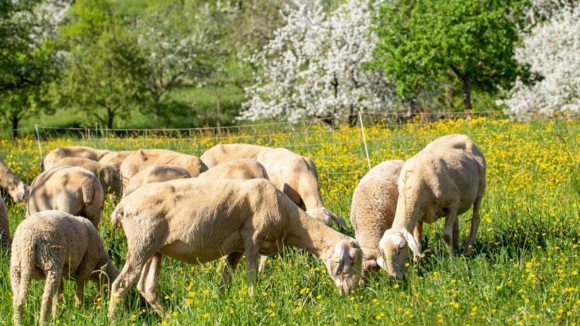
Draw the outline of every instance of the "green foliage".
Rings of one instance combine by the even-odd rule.
[[[385,1],[381,7],[376,29],[379,36],[373,68],[384,71],[397,85],[397,93],[403,98],[413,97],[422,92],[435,90],[440,83],[453,82],[451,78],[456,79],[463,91],[465,109],[471,109],[470,94],[472,87],[490,94],[497,93],[500,88],[509,89],[519,75],[526,81],[529,74],[527,68],[517,63],[514,57],[515,47],[519,39],[516,18],[523,1],[517,0],[485,1],[471,0],[466,1],[460,0],[443,1],[431,0],[423,1],[409,0]]]

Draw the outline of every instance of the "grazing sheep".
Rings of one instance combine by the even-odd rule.
[[[267,172],[263,165],[256,160],[251,158],[241,158],[224,163],[213,167],[204,172],[199,175],[200,178],[219,178],[232,179],[245,180],[257,178],[269,179]]]
[[[312,217],[323,222],[327,225],[332,225],[333,221],[346,227],[346,223],[339,217],[324,207],[318,181],[318,176],[314,162],[309,158],[299,155],[284,148],[272,148],[247,144],[218,144],[207,150],[200,158],[209,168],[239,158],[254,158],[264,166],[272,183],[295,203]]]
[[[5,163],[0,157],[0,188],[7,192],[14,201],[16,203],[24,202],[27,198],[30,190],[28,185],[27,185],[17,177]]]
[[[145,185],[120,201],[112,215],[114,226],[121,222],[128,244],[126,262],[119,276],[112,286],[112,297],[108,313],[110,320],[115,318],[118,304],[124,297],[128,289],[141,273],[137,289],[160,316],[163,310],[156,296],[156,282],[164,255],[192,264],[201,264],[227,255],[228,268],[223,271],[222,287],[227,284],[240,259],[244,254],[248,262],[249,293],[253,295],[253,286],[257,272],[259,254],[268,255],[281,252],[284,246],[295,246],[306,250],[323,261],[340,292],[348,294],[358,286],[362,261],[362,252],[357,241],[309,217],[286,196],[265,179],[238,180],[228,179],[192,178]]]
[[[123,185],[126,186],[129,179],[142,170],[152,165],[172,165],[179,166],[187,170],[192,177],[196,177],[201,173],[207,170],[207,166],[196,156],[184,154],[164,149],[140,149],[126,157],[121,165],[120,174],[123,180]]]
[[[154,182],[162,182],[176,179],[191,178],[191,174],[185,169],[181,167],[172,165],[152,165],[140,171],[132,177],[129,180],[123,190],[123,197],[128,195],[143,185]]]
[[[381,266],[384,266],[379,249],[379,242],[385,231],[391,227],[395,214],[398,196],[397,182],[404,160],[389,160],[381,163],[371,169],[359,182],[353,194],[350,216],[350,220],[355,232],[355,237],[361,246],[364,255],[362,271],[364,276],[367,277]]]
[[[465,254],[470,254],[479,223],[479,210],[486,186],[486,162],[482,153],[468,136],[460,135],[448,135],[437,139],[404,163],[398,181],[399,196],[394,221],[391,229],[387,230],[379,242],[379,246],[385,257],[384,267],[392,277],[402,278],[406,270],[405,265],[408,255],[407,247],[411,249],[417,259],[421,254],[421,235],[423,223],[433,223],[441,217],[445,216],[444,241],[452,247],[452,255],[458,250],[459,224],[457,216],[467,211],[473,206],[473,212],[470,235],[465,248]],[[411,234],[415,229],[415,235]]]
[[[1,247],[6,249],[10,247],[10,231],[8,214],[6,205],[5,205],[4,201],[0,196],[0,237]]]
[[[124,159],[134,152],[135,151],[112,151],[102,156],[102,157],[99,161],[99,163],[112,165],[119,171],[122,163]]]
[[[46,210],[57,210],[84,217],[90,220],[97,229],[101,219],[104,200],[104,194],[102,186],[96,176],[91,172],[81,167],[67,166],[53,168],[44,172],[35,178],[32,184],[30,196],[27,207],[27,215]]]
[[[110,152],[109,150],[103,150],[95,149],[90,147],[82,146],[72,146],[63,148],[59,147],[55,149],[50,152],[42,159],[41,164],[41,169],[44,171],[48,170],[52,168],[55,162],[65,157],[82,157],[96,161],[98,161],[101,157]]]
[[[109,286],[119,273],[117,267],[113,265],[105,250],[99,233],[88,220],[59,211],[44,211],[31,215],[22,221],[16,229],[11,249],[10,279],[13,295],[14,325],[22,325],[22,317],[26,298],[31,279],[46,279],[40,313],[40,324],[48,323],[51,315],[62,291],[62,277],[74,279],[76,286],[75,301],[80,304],[83,298],[85,285],[89,280],[94,282],[100,287]]]
[[[120,197],[122,185],[118,171],[113,165],[105,164],[96,161],[80,157],[65,157],[54,163],[52,167],[69,166],[76,166],[84,168],[90,171],[97,176],[105,192]]]

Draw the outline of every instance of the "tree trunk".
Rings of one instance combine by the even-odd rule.
[[[350,112],[348,118],[349,123],[350,127],[354,127],[357,124],[358,120],[358,116],[355,111],[353,106],[350,107]]]
[[[115,116],[115,112],[113,110],[109,109],[107,109],[108,114],[107,119],[107,126],[109,129],[113,129],[113,123]]]
[[[472,109],[471,96],[470,91],[471,93],[470,84],[470,79],[469,75],[467,75],[462,79],[463,81],[463,102],[465,111]]]
[[[14,115],[11,119],[12,127],[12,140],[15,140],[18,136],[18,126],[20,119],[19,117],[15,116]]]

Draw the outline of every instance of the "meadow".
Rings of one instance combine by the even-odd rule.
[[[470,117],[441,120],[430,124],[412,123],[401,126],[389,126],[380,121],[365,128],[367,150],[364,144],[360,128],[342,128],[331,130],[321,126],[248,126],[237,132],[198,130],[185,136],[172,133],[129,133],[120,137],[97,131],[91,137],[47,138],[40,143],[43,153],[60,146],[85,145],[107,149],[168,148],[196,155],[219,142],[242,142],[285,147],[315,160],[325,205],[348,221],[352,194],[360,178],[373,166],[385,160],[409,158],[439,136],[454,133],[468,134],[486,155],[488,187],[482,203],[480,224],[473,257],[450,257],[442,236],[443,221],[424,226],[424,257],[417,265],[409,268],[406,282],[391,280],[382,271],[350,295],[340,297],[322,262],[302,250],[287,248],[283,254],[272,256],[257,286],[255,297],[249,297],[243,259],[225,295],[218,291],[222,263],[217,261],[203,265],[188,265],[168,258],[164,259],[158,287],[161,300],[173,317],[160,319],[133,288],[120,312],[119,325],[394,325],[577,325],[580,313],[580,171],[578,145],[580,138],[580,120],[537,120],[529,122],[517,122],[487,117]],[[99,299],[93,285],[88,286],[82,306],[74,306],[74,284],[66,281],[64,300],[59,304],[54,325],[107,325],[107,297]],[[16,141],[0,140],[0,155],[13,171],[29,184],[40,171],[39,144],[35,138],[29,137]],[[113,229],[109,221],[115,202],[107,199],[100,231],[111,256],[117,265],[123,266],[126,249],[125,239],[121,230]],[[11,325],[12,301],[9,278],[9,252],[0,253],[0,324]],[[29,293],[24,322],[31,325],[37,322],[43,283],[35,281]],[[24,216],[25,204],[14,204],[6,197],[12,233]],[[471,212],[460,215],[461,245],[468,236]],[[350,225],[342,233],[355,235]]]

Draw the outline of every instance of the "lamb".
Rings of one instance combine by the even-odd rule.
[[[76,166],[84,168],[90,171],[97,176],[105,192],[120,197],[122,185],[118,171],[114,166],[85,158],[79,157],[65,157],[54,163],[53,168],[67,165],[72,166]]]
[[[279,253],[286,245],[299,247],[313,254],[324,262],[340,293],[349,293],[359,285],[362,260],[362,252],[356,240],[340,233],[309,216],[267,180],[263,179],[244,180],[201,178],[192,178],[145,185],[120,201],[112,215],[113,225],[121,224],[127,238],[128,247],[126,262],[119,276],[112,286],[112,297],[107,316],[114,321],[120,300],[141,273],[137,288],[158,314],[163,315],[163,309],[156,297],[156,282],[164,255],[192,264],[201,264],[227,255],[228,268],[223,271],[222,288],[228,283],[242,256],[246,256],[248,263],[249,294],[252,295],[258,264],[258,256]]]
[[[152,165],[140,171],[129,180],[123,190],[123,197],[128,195],[143,185],[154,182],[162,182],[176,179],[191,178],[190,173],[185,169],[181,167],[172,165]]]
[[[99,163],[112,165],[119,171],[122,163],[124,159],[134,152],[135,151],[111,151],[100,158]]]
[[[16,229],[11,249],[10,279],[13,295],[14,325],[22,325],[22,318],[26,298],[31,279],[46,279],[40,313],[40,324],[48,323],[51,317],[51,308],[54,312],[59,297],[63,290],[62,278],[67,277],[74,280],[76,284],[75,302],[81,303],[84,295],[84,287],[89,280],[94,282],[101,288],[108,288],[118,275],[118,269],[111,261],[105,250],[100,236],[96,228],[86,219],[63,212],[50,210],[36,213],[23,220]]]
[[[395,214],[398,196],[397,182],[404,160],[389,160],[381,163],[372,168],[359,182],[353,194],[350,215],[350,220],[355,232],[355,237],[360,244],[364,254],[362,271],[365,278],[369,277],[371,273],[376,271],[380,266],[384,266],[383,258],[379,250],[379,242],[385,231],[391,227]]]
[[[8,213],[7,208],[4,201],[0,195],[0,244],[2,248],[9,249],[11,240],[10,237],[10,231]]]
[[[196,156],[184,154],[164,149],[140,149],[126,157],[121,165],[120,172],[123,181],[123,185],[126,186],[129,179],[142,170],[152,165],[172,165],[179,166],[187,170],[192,177],[196,177],[201,173],[207,170],[207,166]]]
[[[450,254],[454,255],[458,250],[459,223],[457,216],[473,207],[470,235],[465,248],[465,255],[470,254],[480,220],[479,215],[480,204],[486,188],[486,162],[483,154],[468,136],[454,134],[441,137],[429,144],[420,152],[406,161],[402,167],[398,181],[399,196],[392,228],[386,231],[380,241],[379,246],[384,256],[384,268],[393,277],[403,278],[406,269],[405,264],[408,257],[408,247],[418,259],[421,254],[421,236],[423,223],[432,223],[441,217],[445,216],[444,241],[453,248]],[[415,229],[414,236],[410,233]]]
[[[102,212],[104,201],[104,191],[97,177],[91,172],[81,167],[67,166],[57,167],[42,173],[34,179],[31,188],[31,192],[27,207],[27,216],[45,210],[57,210],[84,217],[90,220],[97,229],[102,216]]]
[[[98,161],[101,157],[110,152],[109,150],[103,150],[95,149],[90,147],[82,146],[72,146],[63,148],[59,147],[55,149],[50,152],[42,159],[41,164],[41,168],[43,172],[52,168],[55,162],[65,157],[82,157],[96,161]]]
[[[267,172],[263,165],[256,160],[251,158],[241,158],[224,163],[213,167],[204,172],[199,175],[200,178],[219,178],[232,179],[245,180],[257,178],[269,179]]]
[[[16,203],[18,203],[26,201],[29,194],[30,188],[29,186],[19,179],[5,163],[0,157],[0,188],[7,192],[14,201]]]
[[[205,151],[200,158],[209,168],[239,158],[253,158],[260,162],[266,169],[270,180],[277,188],[285,193],[295,203],[312,217],[329,225],[336,222],[346,227],[346,223],[341,218],[324,207],[318,181],[318,176],[314,162],[309,158],[299,155],[284,148],[272,148],[247,144],[219,144]]]

